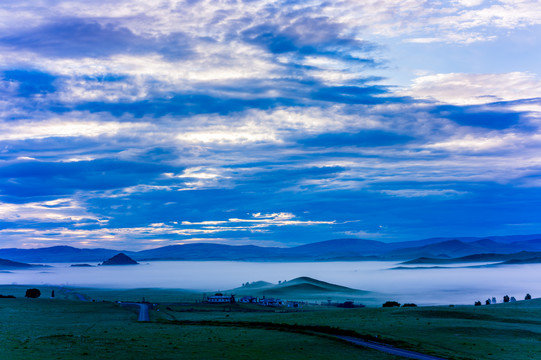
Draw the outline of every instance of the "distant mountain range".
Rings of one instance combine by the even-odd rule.
[[[40,267],[46,267],[48,266],[42,265],[35,265],[19,262],[4,259],[0,259],[0,270],[11,270],[24,269]]]
[[[136,261],[165,260],[207,261],[211,260],[242,261],[347,261],[380,260],[405,261],[415,259],[416,263],[437,264],[459,262],[528,260],[541,256],[541,235],[522,235],[520,236],[500,236],[481,238],[470,237],[454,238],[434,238],[414,241],[387,243],[373,240],[353,239],[338,239],[313,243],[289,248],[269,247],[261,247],[252,245],[236,246],[208,243],[199,243],[168,246],[135,252],[109,249],[81,249],[68,246],[60,246],[32,249],[0,248],[0,258],[24,263],[87,262],[102,262],[122,252]]]

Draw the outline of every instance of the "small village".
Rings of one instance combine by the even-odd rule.
[[[252,296],[244,296],[237,301],[235,298],[235,295],[225,295],[221,293],[216,293],[212,296],[208,296],[205,301],[210,304],[219,304],[236,303],[236,302],[248,304],[255,304],[263,306],[278,307],[286,306],[290,308],[301,308],[306,302],[298,301],[287,301],[280,299],[263,297],[259,298]]]
[[[206,296],[203,302],[210,304],[230,304],[234,303],[253,304],[268,307],[286,307],[296,309],[300,309],[309,304],[305,301],[287,300],[276,298],[267,298],[266,296],[256,297],[247,295],[243,296],[237,300],[234,295],[226,295],[222,293],[216,293],[211,296]],[[344,308],[354,308],[365,307],[365,305],[359,304],[354,304],[354,301],[349,300],[342,302],[332,302],[331,299],[318,303],[310,303],[310,305],[329,306]]]

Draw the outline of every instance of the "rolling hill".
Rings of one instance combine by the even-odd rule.
[[[261,281],[256,282],[256,287],[251,284],[231,290],[228,292],[241,295],[264,296],[284,297],[291,296],[303,296],[303,297],[335,295],[339,295],[360,296],[368,294],[371,292],[351,288],[330,283],[308,277],[300,277],[294,279],[276,284],[269,283]]]
[[[124,253],[120,253],[103,262],[99,265],[106,266],[112,266],[131,265],[135,265],[140,264],[125,254]]]

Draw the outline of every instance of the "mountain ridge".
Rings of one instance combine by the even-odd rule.
[[[197,243],[178,245],[173,245],[138,251],[127,251],[99,248],[90,249],[73,247],[65,245],[41,248],[27,249],[8,248],[0,249],[0,258],[29,263],[102,262],[121,252],[137,261],[166,260],[207,261],[286,261],[350,261],[377,260],[404,261],[421,258],[440,259],[451,259],[482,254],[511,254],[523,251],[532,252],[541,252],[541,235],[516,235],[518,236],[492,237],[433,238],[411,241],[388,243],[379,241],[353,238],[334,239],[291,247],[262,247],[254,245],[231,245],[212,243]]]

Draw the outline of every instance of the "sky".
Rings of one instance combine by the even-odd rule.
[[[442,1],[400,0],[224,0],[208,1],[186,0],[45,0],[35,1],[3,0],[0,5],[0,247],[28,248],[60,245],[138,250],[168,245],[207,242],[235,245],[290,246],[338,238],[363,238],[389,242],[436,237],[541,234],[541,0],[464,0]]]

